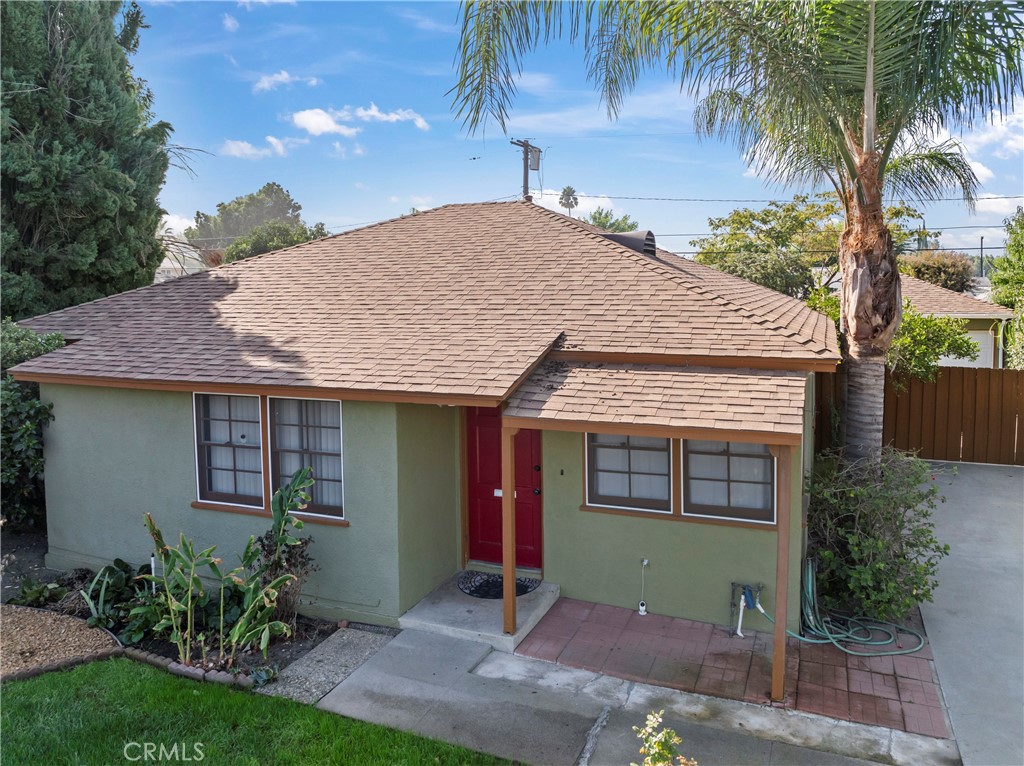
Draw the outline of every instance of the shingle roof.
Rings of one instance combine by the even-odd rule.
[[[546,361],[513,393],[503,414],[507,418],[526,418],[598,425],[623,424],[672,429],[724,429],[795,435],[802,434],[806,373],[795,371],[769,371],[694,367],[688,368],[642,365],[571,364],[566,362]]]
[[[503,398],[559,337],[562,350],[752,358],[793,363],[837,362],[834,336],[820,330],[824,318],[765,288],[742,288],[713,274],[689,271],[667,258],[651,259],[606,239],[573,220],[528,203],[456,204],[374,225],[28,320],[24,323],[40,331],[59,331],[79,342],[19,366],[17,373],[29,376],[48,374],[119,380],[329,387],[333,389]]]
[[[946,315],[967,318],[990,318],[1011,319],[1014,313],[1005,307],[961,293],[955,292],[907,275],[901,274],[900,279],[903,299],[909,299],[913,307],[920,313],[927,314]]]

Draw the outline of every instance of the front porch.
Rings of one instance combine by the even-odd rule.
[[[503,630],[504,599],[486,599],[470,596],[460,590],[457,581],[460,573],[456,573],[400,617],[398,623],[401,629],[415,629],[461,639],[483,642],[503,652],[510,653],[524,640],[560,598],[559,585],[544,581],[531,592],[515,598],[518,618],[515,630],[507,633]]]
[[[771,702],[773,635],[750,630],[741,639],[728,627],[652,614],[642,616],[628,609],[563,598],[558,601],[516,649],[516,654],[650,685],[761,704]],[[862,657],[846,654],[834,646],[804,643],[789,637],[785,679],[786,699],[777,705],[839,719],[946,739],[951,735],[929,645],[912,655]],[[901,644],[914,643],[910,636],[903,636]]]

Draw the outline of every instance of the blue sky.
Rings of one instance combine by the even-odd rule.
[[[195,177],[172,167],[160,199],[172,227],[181,229],[197,210],[213,212],[217,203],[254,191],[268,181],[278,181],[301,203],[306,222],[322,221],[335,231],[440,204],[518,197],[521,186],[521,154],[507,139],[527,138],[544,150],[541,172],[531,174],[531,188],[551,190],[538,201],[557,209],[557,190],[570,183],[582,196],[579,210],[585,213],[600,204],[631,215],[658,236],[659,244],[677,252],[690,251],[689,239],[708,231],[707,220],[741,206],[760,207],[762,202],[664,202],[632,200],[627,197],[767,200],[790,197],[797,190],[768,187],[750,173],[733,145],[694,136],[689,101],[666,75],[647,75],[612,123],[587,79],[581,50],[559,43],[528,57],[506,136],[492,123],[483,135],[468,136],[454,116],[447,92],[454,83],[453,64],[458,36],[458,3],[210,2],[143,2],[149,29],[144,30],[134,66],[155,93],[155,113],[175,127],[174,143],[200,150],[191,161]],[[1006,121],[983,124],[961,137],[983,183],[983,196],[1024,195],[1024,102]],[[958,201],[922,206],[929,229],[945,229],[943,245],[975,248],[983,235],[987,253],[1004,242],[1001,222],[1022,200],[982,199],[973,217]]]

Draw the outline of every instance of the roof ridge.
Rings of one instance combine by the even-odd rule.
[[[578,231],[610,245],[619,253],[645,268],[693,292],[718,305],[724,305],[746,319],[750,320],[758,327],[765,327],[778,333],[788,340],[796,337],[804,339],[805,343],[797,343],[805,350],[807,343],[818,343],[813,337],[807,337],[798,332],[779,324],[770,318],[755,314],[745,307],[685,277],[666,263],[654,263],[650,259],[635,251],[586,228],[592,224],[578,225],[575,219],[539,205],[533,204],[536,209],[556,218],[563,223],[572,223]],[[822,350],[826,352],[829,350],[826,345]],[[669,252],[662,249],[658,247],[658,251]],[[682,257],[673,253],[673,257]],[[809,312],[814,310],[807,306]],[[782,297],[790,297],[780,293]]]

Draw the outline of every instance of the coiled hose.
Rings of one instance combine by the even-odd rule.
[[[890,623],[830,613],[822,613],[818,606],[816,579],[816,563],[809,559],[805,562],[801,601],[802,635],[786,630],[786,634],[806,643],[825,644],[830,643],[849,655],[860,656],[887,656],[909,654],[919,651],[925,644],[924,636],[915,630]],[[917,638],[918,644],[910,648],[900,648],[896,642],[899,633],[909,634]],[[865,647],[879,647],[893,644],[896,648],[885,650],[872,649],[867,651],[858,651],[843,644]],[[774,625],[774,618],[767,613],[756,598],[754,607]],[[748,600],[754,600],[752,594]]]

